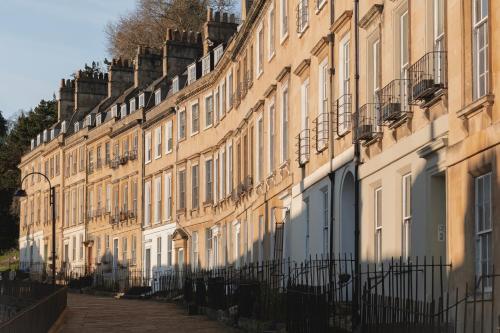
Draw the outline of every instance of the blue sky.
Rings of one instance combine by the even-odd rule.
[[[106,50],[106,37],[104,31],[106,23],[135,8],[135,0],[0,0],[0,109],[6,119],[22,109],[27,110],[37,105],[40,99],[49,99],[58,90],[60,78],[67,78],[74,72],[93,60],[101,61],[106,57],[110,58]]]

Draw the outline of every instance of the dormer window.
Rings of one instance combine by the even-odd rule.
[[[179,77],[177,76],[173,78],[172,83],[172,89],[173,93],[175,93],[179,91]]]
[[[202,59],[202,76],[206,75],[206,74],[210,73],[210,53]]]
[[[48,140],[48,131],[46,128],[43,132],[43,142],[47,142]]]
[[[188,84],[190,84],[196,81],[196,63],[194,63],[188,66]]]
[[[79,131],[80,127],[79,121],[78,123],[77,121],[74,125],[74,131],[75,133]]]
[[[117,118],[118,114],[118,105],[115,104],[111,109],[111,115],[113,118]]]
[[[159,105],[161,102],[161,88],[160,88],[155,91],[155,105]]]
[[[37,137],[37,144],[36,142],[37,146],[40,145],[41,141],[41,134],[38,134]]]
[[[139,108],[143,108],[145,105],[145,97],[144,93],[141,93],[139,96],[139,102],[138,106]]]
[[[221,44],[215,48],[213,52],[214,52],[214,67],[216,66],[223,54],[223,44]]]
[[[131,113],[135,112],[136,108],[136,102],[135,98],[132,98],[129,102],[129,107],[130,113]]]
[[[120,117],[123,118],[127,116],[127,106],[125,103],[121,105],[120,110]]]
[[[102,114],[100,113],[96,115],[96,126],[100,126],[102,122]]]
[[[90,114],[86,117],[85,124],[86,127],[91,127],[93,124],[93,116],[94,115]]]
[[[31,149],[32,151],[35,147],[35,139],[31,139]]]
[[[61,133],[66,133],[67,131],[67,121],[63,121],[61,124]]]
[[[53,140],[55,136],[55,128],[53,128],[52,130],[51,128],[50,136],[50,140]]]

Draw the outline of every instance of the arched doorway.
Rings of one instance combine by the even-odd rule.
[[[355,242],[355,220],[354,189],[355,184],[353,175],[351,172],[347,172],[342,182],[340,210],[340,247],[342,255],[346,254],[348,258],[351,253],[354,258]]]

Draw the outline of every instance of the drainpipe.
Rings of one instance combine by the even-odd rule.
[[[356,328],[360,321],[359,310],[359,305],[361,284],[360,273],[360,219],[359,204],[360,196],[359,175],[360,153],[360,142],[355,137],[354,144],[354,149],[355,187],[354,192],[355,242],[355,270],[354,274],[355,278],[355,284],[354,289],[352,315],[353,326]],[[358,113],[359,107],[359,24],[359,0],[354,0],[355,42],[355,112]],[[354,129],[358,129],[359,118],[355,117],[356,121]]]
[[[334,204],[335,202],[335,173],[333,169],[334,145],[333,128],[329,127],[334,125],[332,121],[334,116],[333,105],[333,77],[335,73],[334,64],[334,33],[329,33],[328,38],[330,49],[330,69],[329,73],[330,85],[330,105],[332,108],[328,119],[329,123],[328,130],[329,128],[329,154],[330,170],[329,174],[330,186],[330,209],[329,242],[329,257],[330,263],[329,275],[330,281],[333,281],[333,267],[332,267],[334,252],[334,247],[333,243],[334,233],[333,229],[335,224]],[[330,1],[330,25],[332,25],[335,19],[334,14],[334,1]]]

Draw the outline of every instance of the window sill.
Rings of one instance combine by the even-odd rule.
[[[337,133],[336,139],[339,140],[343,138],[352,131],[350,129],[346,129],[339,132],[338,130]]]
[[[381,133],[377,133],[379,134],[375,134],[372,139],[369,140],[364,142],[362,145],[365,147],[367,147],[371,145],[381,141],[383,137],[383,134]]]
[[[303,37],[303,36],[307,31],[309,27],[309,23],[307,23],[307,25],[299,32],[298,33],[298,37],[299,39]]]
[[[256,76],[256,79],[259,79],[263,74],[263,69],[259,71]]]
[[[467,106],[463,108],[463,109],[457,112],[457,116],[463,120],[467,119],[468,118],[477,112],[479,112],[485,109],[490,109],[494,102],[494,97],[496,97],[492,94],[488,94],[478,99]]]
[[[211,124],[208,124],[210,125],[205,126],[204,130],[206,130],[211,128],[215,125]]]
[[[192,137],[198,134],[199,132],[200,131],[196,131],[191,133],[190,134],[191,138]]]
[[[270,62],[274,59],[276,55],[276,51],[273,51],[272,54],[271,53],[268,57],[268,62]]]
[[[289,36],[288,32],[285,33],[287,34],[282,35],[280,39],[280,44],[283,45],[286,40],[287,40]]]
[[[318,5],[315,11],[315,14],[318,15],[322,10],[325,6],[327,2],[328,1],[324,0],[320,5],[319,3],[319,7]]]
[[[156,155],[154,159],[157,160],[161,158],[161,155],[158,155],[157,157]]]

